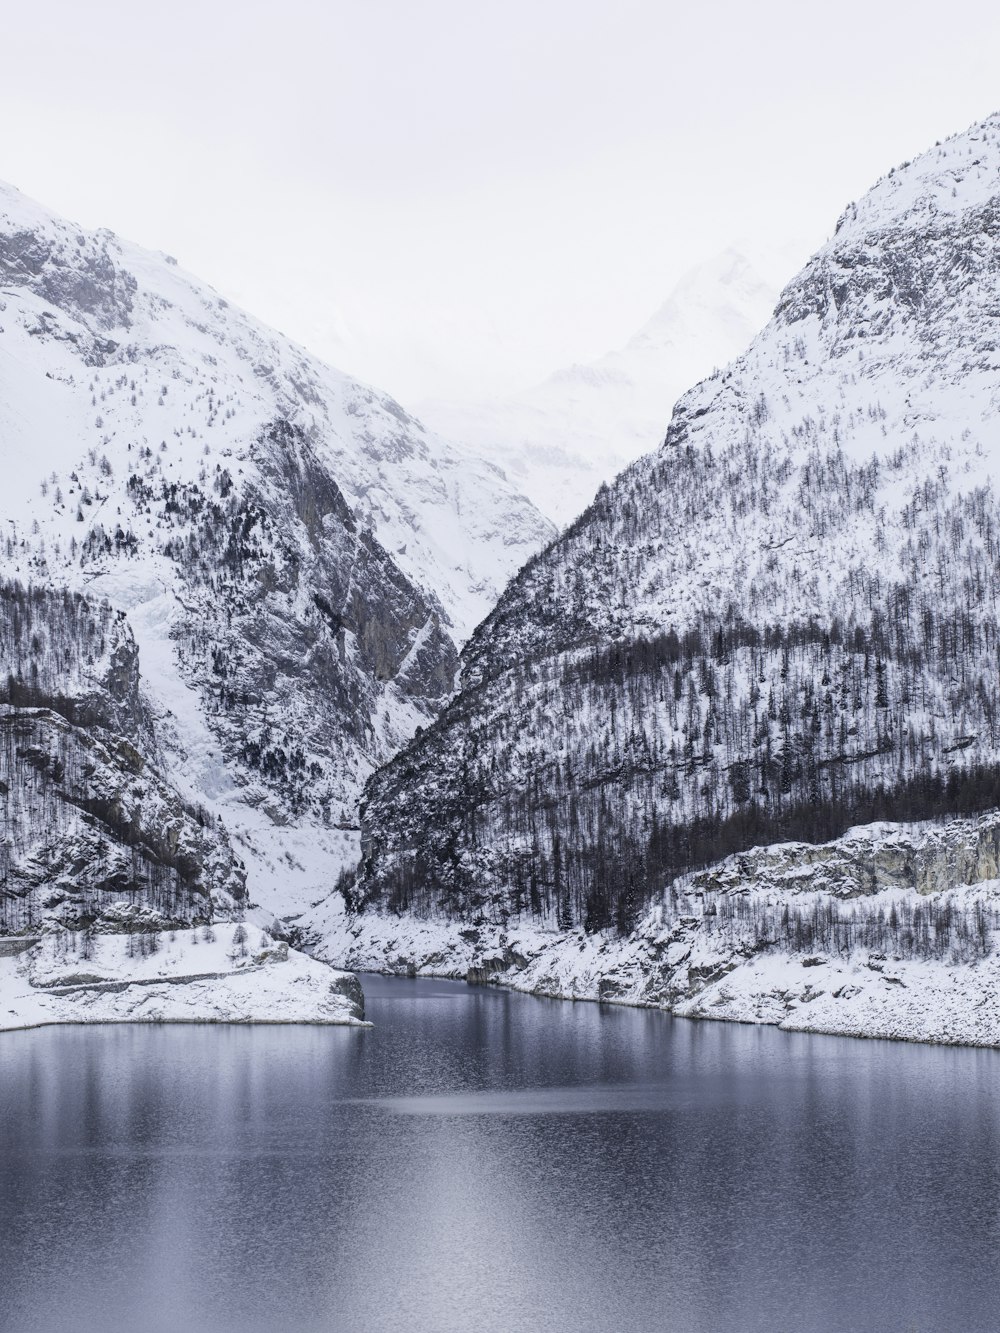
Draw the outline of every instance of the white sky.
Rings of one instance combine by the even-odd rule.
[[[806,252],[827,237],[842,207],[887,169],[1000,106],[1000,6],[966,0],[849,0],[827,7],[786,0],[704,1],[482,0],[174,0],[168,5],[137,5],[134,0],[50,0],[35,6],[0,1],[0,177],[85,225],[106,225],[143,244],[167,251],[229,296],[339,365],[412,403],[429,396],[474,397],[532,383],[557,367],[621,344],[658,307],[683,271],[729,245],[803,238]]]

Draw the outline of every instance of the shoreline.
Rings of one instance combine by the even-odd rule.
[[[948,1040],[943,1038],[885,1034],[860,1030],[829,1030],[821,1028],[786,1025],[776,1021],[746,1017],[717,1015],[705,1012],[682,1013],[651,1001],[551,993],[525,989],[508,980],[473,980],[456,973],[424,971],[417,973],[357,968],[359,974],[415,980],[447,980],[473,988],[489,988],[556,1002],[605,1005],[662,1014],[673,1019],[690,1022],[726,1023],[750,1027],[768,1027],[788,1034],[873,1041],[881,1041],[1000,1052],[1000,1038],[995,1042],[972,1040]]]
[[[762,951],[748,956],[717,938],[708,952],[705,940],[668,941],[654,924],[625,939],[548,932],[533,928],[470,928],[464,923],[343,915],[307,946],[314,957],[357,973],[433,978],[500,987],[541,998],[656,1010],[676,1017],[774,1027],[782,1031],[982,1049],[1000,1049],[1000,954],[957,965],[939,960],[885,959],[859,951],[843,958]]]
[[[181,1017],[160,1019],[118,1018],[93,1019],[92,1018],[49,1018],[35,1022],[0,1027],[0,1042],[5,1034],[31,1031],[52,1027],[106,1027],[133,1026],[138,1027],[201,1026],[258,1027],[282,1026],[293,1027],[305,1026],[328,1027],[342,1027],[356,1029],[371,1029],[376,1025],[369,1020],[349,1018],[312,1019],[224,1018],[207,1018]]]

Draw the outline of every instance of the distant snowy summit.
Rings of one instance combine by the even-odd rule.
[[[785,245],[753,261],[734,247],[691,270],[680,280],[662,307],[624,346],[592,362],[568,366],[524,394],[482,403],[427,402],[417,405],[422,418],[437,429],[465,441],[502,466],[511,480],[550,518],[564,525],[584,510],[600,486],[659,443],[673,404],[690,385],[735,358],[772,315],[780,289],[779,274],[797,248]]]

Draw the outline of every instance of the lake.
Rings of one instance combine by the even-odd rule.
[[[321,1333],[325,1330],[510,1333],[892,1330],[1000,1330],[1000,1053],[781,1033],[772,1029],[679,1020],[657,1012],[540,999],[457,983],[365,977],[371,1030],[312,1027],[55,1027],[0,1035],[0,1325],[5,1333]]]

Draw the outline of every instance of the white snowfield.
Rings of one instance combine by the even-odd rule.
[[[522,919],[498,923],[419,918],[380,911],[348,915],[333,896],[303,920],[319,940],[314,952],[339,966],[360,970],[469,979],[548,997],[660,1008],[683,1017],[769,1024],[793,1031],[1000,1047],[1000,812],[941,824],[879,824],[857,827],[827,845],[783,844],[750,850],[676,881],[627,938],[608,932],[562,931]],[[796,947],[797,926],[811,941]]]
[[[356,978],[300,954],[253,925],[222,922],[213,926],[157,933],[95,934],[88,939],[82,932],[48,932],[40,938],[0,938],[0,1031],[56,1024],[131,1022],[363,1024],[363,996]]]

